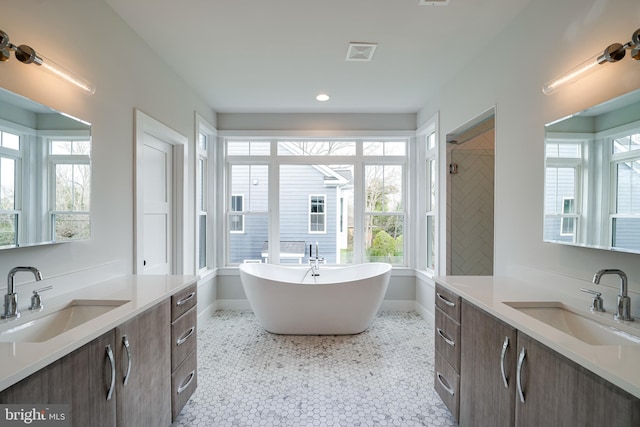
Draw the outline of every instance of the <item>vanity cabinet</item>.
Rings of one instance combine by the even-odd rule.
[[[497,426],[536,427],[543,425],[556,426],[593,426],[624,427],[640,425],[640,399],[628,393],[513,327],[481,309],[452,292],[437,285],[436,290],[436,338],[435,343],[436,389],[460,426],[489,427]],[[438,374],[442,366],[453,366],[439,361],[442,357],[438,351],[440,337],[437,331],[439,326],[444,324],[438,306],[439,294],[461,306],[459,351],[460,357],[458,407],[451,405],[452,394],[447,393],[443,395],[438,387]]]
[[[112,383],[112,374],[115,375],[115,331],[110,331],[5,390],[0,393],[0,404],[18,404],[29,403],[34,404],[49,403],[70,404],[73,426],[116,426],[115,379]]]
[[[117,327],[115,331],[117,375],[116,380],[117,425],[134,427],[143,425],[166,426],[171,423],[170,369],[171,365],[170,342],[170,302],[168,299]]]
[[[179,398],[189,397],[196,386],[195,375],[196,369],[195,322],[195,284],[186,295],[182,292],[164,300],[105,334],[1,392],[0,403],[59,403],[70,404],[73,426],[132,426],[168,426],[183,406],[175,406],[172,394],[177,389]],[[176,346],[180,349],[189,348],[188,355],[174,349],[176,341],[183,343]],[[174,376],[177,372],[177,387],[173,386]],[[172,366],[174,362],[179,366],[174,370]]]
[[[462,314],[460,386],[460,425],[465,426],[507,427],[512,425],[515,411],[516,371],[516,350],[517,330],[462,299]]]
[[[624,427],[640,425],[640,399],[630,394],[596,375],[523,333],[518,332],[518,363],[520,371],[520,386],[516,398],[515,426],[520,427],[536,427],[542,425],[560,425]]]
[[[435,343],[435,370],[434,385],[435,389],[457,422],[459,421],[459,412],[460,398],[459,394],[460,380],[460,339],[461,297],[436,284]]]
[[[197,289],[195,284],[176,294],[171,297],[171,419],[175,419],[185,405],[197,386],[197,360],[196,356],[197,328]]]

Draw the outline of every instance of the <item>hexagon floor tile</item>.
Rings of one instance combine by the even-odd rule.
[[[219,311],[198,329],[198,388],[172,426],[214,427],[221,426],[422,426],[455,426],[453,419],[433,388],[433,328],[416,312],[382,312],[374,320],[368,330],[359,335],[343,336],[288,336],[271,334],[262,329],[252,312]]]

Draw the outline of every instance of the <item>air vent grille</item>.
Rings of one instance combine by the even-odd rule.
[[[421,6],[428,6],[443,5],[447,5],[449,4],[449,0],[419,0],[418,5]]]
[[[371,61],[374,53],[378,45],[374,43],[357,43],[353,42],[348,44],[349,45],[346,57],[346,61]]]

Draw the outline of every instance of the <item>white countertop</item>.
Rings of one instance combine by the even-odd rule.
[[[0,342],[0,391],[6,388],[84,345],[197,281],[197,276],[159,275],[134,275],[115,278],[62,295],[48,299],[46,293],[41,296],[45,308],[40,312],[32,312],[21,306],[21,317],[17,320],[0,320],[0,331],[10,328],[14,325],[30,317],[36,317],[54,311],[76,299],[127,300],[130,301],[91,320],[46,341],[37,343],[17,343]],[[28,295],[20,295],[22,301],[29,301]]]
[[[518,301],[559,301],[567,305],[583,311],[588,316],[610,320],[613,316],[611,309],[604,313],[592,313],[587,310],[591,297],[581,293],[579,289],[567,291],[566,287],[552,281],[534,286],[529,283],[506,277],[480,276],[442,276],[435,278],[437,282],[487,312],[516,328],[566,357],[630,393],[640,399],[640,345],[591,345],[558,330],[503,303]],[[638,319],[633,322],[618,322],[620,327],[636,336],[640,336],[640,313],[631,313]]]

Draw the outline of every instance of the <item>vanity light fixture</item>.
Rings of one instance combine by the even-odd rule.
[[[608,46],[604,51],[599,53],[576,66],[562,75],[546,83],[543,87],[543,91],[546,95],[550,95],[563,85],[568,84],[596,69],[600,64],[617,62],[624,58],[627,50],[631,50],[631,57],[635,60],[640,60],[640,28],[633,33],[631,40],[623,45],[619,43],[614,43]]]
[[[9,41],[9,36],[4,31],[0,30],[0,63],[9,60],[11,51],[13,51],[16,59],[25,64],[33,64],[48,71],[54,75],[67,81],[75,85],[91,95],[95,93],[95,88],[90,82],[83,78],[78,76],[41,54],[36,52],[33,48],[27,45],[15,45]]]

